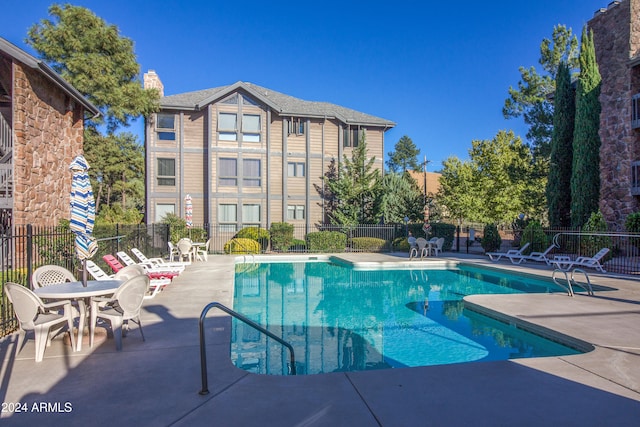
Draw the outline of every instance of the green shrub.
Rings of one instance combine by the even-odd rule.
[[[321,231],[317,232],[312,232],[307,234],[306,239],[308,250],[311,252],[317,252],[321,253],[326,252],[344,252],[346,247],[347,237],[344,233],[333,231]]]
[[[528,223],[528,224],[522,232],[520,243],[521,246],[527,243],[531,244],[526,252],[529,253],[533,251],[542,252],[547,249],[550,243],[550,239],[545,233],[541,225],[538,221],[534,220]]]
[[[490,252],[497,251],[501,247],[502,241],[497,228],[496,224],[487,224],[484,228],[483,238],[481,244],[485,252]]]
[[[284,252],[288,251],[290,247],[294,244],[294,229],[293,225],[285,222],[276,222],[272,224],[270,229],[272,249],[279,251]]]
[[[392,244],[395,251],[409,252],[410,248],[410,246],[406,237],[398,237],[393,240]]]
[[[606,247],[613,250],[611,237],[606,236],[586,236],[581,238],[580,243],[580,255],[585,256],[593,256],[601,249]],[[602,214],[600,211],[592,213],[582,229],[583,233],[592,233],[601,232],[606,233],[607,229],[606,223]],[[605,258],[605,260],[611,258],[611,251]]]
[[[288,249],[291,251],[298,252],[305,252],[306,250],[306,243],[304,240],[296,239],[294,238],[292,242],[292,243]]]
[[[383,239],[372,237],[356,237],[352,239],[352,243],[351,245],[354,250],[364,252],[381,252],[386,248],[387,242]]]
[[[245,238],[234,238],[224,244],[224,252],[227,254],[256,254],[260,253],[260,244],[256,240]]]
[[[246,227],[237,232],[237,234],[233,237],[238,238],[245,238],[252,239],[258,242],[262,250],[266,251],[268,247],[270,235],[268,230],[258,227]]]
[[[639,233],[640,233],[640,212],[630,213],[626,218],[625,223],[625,228],[628,232]]]
[[[442,247],[443,251],[450,251],[452,247],[455,236],[456,226],[452,224],[440,223],[430,223],[431,227],[430,232],[428,238],[435,237],[441,237],[445,239]]]

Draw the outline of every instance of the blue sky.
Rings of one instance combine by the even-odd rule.
[[[386,133],[385,152],[389,152],[403,135],[409,136],[431,163],[429,171],[440,170],[442,161],[450,156],[466,159],[472,140],[491,139],[499,130],[510,129],[525,138],[526,128],[520,119],[503,119],[502,108],[510,86],[516,86],[519,80],[518,66],[538,66],[540,43],[544,37],[550,37],[555,24],[565,24],[578,34],[597,9],[607,7],[608,0],[563,0],[432,1],[326,0],[321,2],[193,0],[189,2],[156,0],[87,0],[68,3],[87,7],[133,41],[142,73],[152,68],[159,74],[168,95],[247,81],[309,101],[326,101],[394,121],[398,125]],[[52,1],[30,0],[3,0],[1,36],[29,52],[34,53],[24,42],[28,27],[48,17],[47,10]],[[142,136],[142,126],[139,121],[129,130]]]

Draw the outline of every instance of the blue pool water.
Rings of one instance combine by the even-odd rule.
[[[579,351],[465,309],[462,299],[464,295],[534,292],[565,292],[551,282],[470,267],[448,270],[359,270],[343,265],[326,262],[240,264],[236,265],[234,309],[262,325],[291,344],[295,351],[297,374],[304,374],[422,366],[477,361],[575,354]],[[285,348],[247,325],[234,321],[232,336],[231,357],[236,366],[256,373],[282,375],[288,372],[289,355]]]

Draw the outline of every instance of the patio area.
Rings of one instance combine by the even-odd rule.
[[[55,339],[40,364],[34,362],[34,341],[32,336],[16,358],[15,351],[17,333],[0,340],[0,394],[2,398],[2,424],[31,426],[41,423],[60,425],[115,425],[317,426],[495,426],[499,425],[636,426],[640,419],[640,282],[590,273],[597,294],[593,298],[582,292],[571,298],[564,294],[521,294],[466,297],[467,303],[494,316],[514,317],[545,334],[553,332],[593,344],[596,350],[581,355],[359,372],[286,377],[257,375],[235,368],[229,360],[230,320],[218,310],[212,310],[207,320],[208,396],[198,394],[201,387],[198,320],[203,307],[214,300],[232,308],[235,256],[210,255],[207,262],[194,262],[161,293],[144,303],[142,319],[146,343],[134,326],[124,342],[122,352],[117,352],[112,338],[76,353],[59,338]],[[408,261],[406,253],[398,254],[340,254],[346,260],[373,265],[410,262],[416,266],[464,261],[551,277],[552,268],[531,263],[515,267],[508,262],[492,263],[485,257],[446,253],[441,258]],[[597,292],[602,287],[611,288],[605,292]]]

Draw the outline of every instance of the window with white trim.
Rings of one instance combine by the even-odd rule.
[[[635,196],[636,195],[640,195],[640,161],[635,161],[631,163],[631,194]]]

